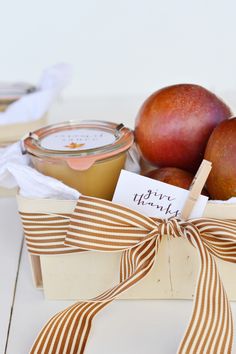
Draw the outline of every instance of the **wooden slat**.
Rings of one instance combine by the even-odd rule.
[[[15,284],[17,276],[18,266],[22,241],[23,236],[22,233],[22,229],[17,210],[16,202],[14,198],[0,198],[0,270],[0,314],[1,312],[0,321],[0,353],[4,353],[7,340],[9,324],[11,317],[11,311],[14,298]]]

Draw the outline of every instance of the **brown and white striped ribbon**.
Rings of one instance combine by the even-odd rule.
[[[33,254],[59,254],[83,251],[122,252],[120,267],[120,283],[95,298],[84,302],[78,302],[53,317],[44,327],[35,342],[31,350],[30,354],[80,354],[84,352],[94,316],[105,306],[113,300],[120,294],[142,279],[153,267],[161,240],[166,234],[175,237],[185,237],[198,251],[200,262],[200,268],[196,288],[193,313],[184,337],[177,352],[179,354],[228,354],[232,352],[233,330],[233,325],[230,307],[215,261],[215,256],[229,262],[236,263],[236,221],[203,218],[186,221],[174,219],[165,220],[161,219],[152,219],[126,207],[107,201],[95,198],[82,196],[78,201],[77,205],[72,215],[58,215],[21,213],[29,252]]]

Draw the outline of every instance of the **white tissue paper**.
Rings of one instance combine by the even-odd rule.
[[[22,196],[30,198],[51,198],[58,199],[75,200],[79,198],[80,194],[78,191],[73,189],[56,179],[43,175],[33,168],[29,166],[29,159],[27,155],[22,154],[21,142],[18,142],[5,149],[3,154],[0,157],[0,186],[7,188],[12,188],[19,187],[19,191]]]
[[[218,204],[216,203],[225,204],[232,204],[236,203],[236,197],[231,197],[230,199],[226,200],[211,200],[211,204],[212,203]]]
[[[72,69],[70,64],[64,63],[59,63],[49,68],[44,71],[40,80],[37,86],[37,90],[22,97],[22,98],[11,104],[9,106],[4,112],[0,112],[0,125],[5,125],[28,122],[36,120],[41,118],[48,110],[53,101],[63,88],[68,84],[71,79],[72,75]]]
[[[135,142],[129,150],[127,154],[126,162],[125,165],[125,169],[129,171],[134,173],[138,173],[139,174],[141,170],[140,165],[140,155],[137,148]]]

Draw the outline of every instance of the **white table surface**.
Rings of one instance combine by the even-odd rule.
[[[17,212],[15,198],[0,198],[0,205],[0,314],[0,353],[9,354],[27,354],[37,334],[44,324],[51,316],[71,303],[63,301],[45,301],[41,290],[37,290],[33,286],[27,253],[24,246],[21,254],[22,236],[22,230]],[[97,315],[88,343],[85,354],[175,354],[185,329],[192,311],[192,301],[176,301],[170,300],[146,301],[127,301],[123,300],[114,302]],[[119,122],[124,122],[132,126],[134,118],[142,100],[137,98],[91,99],[70,100],[56,104],[51,113],[51,121],[75,119],[96,119],[111,120]],[[233,318],[236,320],[236,303],[232,303]],[[232,353],[236,352],[235,345]]]

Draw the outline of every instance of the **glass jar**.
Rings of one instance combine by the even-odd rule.
[[[111,200],[118,180],[121,169],[124,168],[127,152],[132,145],[134,140],[132,131],[121,124],[101,121],[70,121],[64,123],[51,125],[40,129],[30,134],[24,141],[25,148],[31,159],[33,164],[37,170],[46,175],[56,178],[64,183],[77,190],[81,193],[87,195]]]
[[[8,106],[19,99],[23,96],[27,94],[35,91],[36,89],[35,87],[29,84],[25,83],[8,83],[0,82],[0,112],[1,112],[5,111]]]

